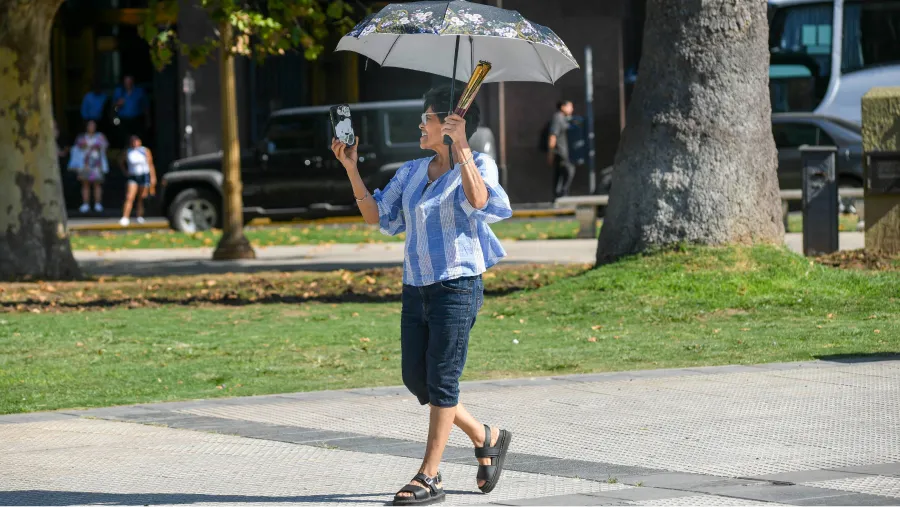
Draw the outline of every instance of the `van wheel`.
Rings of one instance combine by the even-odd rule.
[[[221,198],[207,189],[188,188],[178,193],[168,209],[168,216],[170,224],[174,229],[182,232],[191,233],[222,227]]]

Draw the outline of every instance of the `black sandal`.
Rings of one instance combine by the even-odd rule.
[[[442,487],[436,486],[443,481],[439,472],[435,477],[430,478],[423,473],[419,473],[414,476],[413,480],[425,484],[428,488],[417,485],[409,484],[400,489],[398,493],[410,493],[411,496],[402,497],[395,495],[393,505],[398,506],[421,505],[427,505],[445,501],[446,495]]]
[[[503,469],[504,462],[511,440],[511,433],[505,430],[500,430],[499,436],[496,445],[490,446],[492,434],[489,426],[485,424],[485,440],[483,446],[479,448],[475,447],[475,454],[476,458],[491,458],[491,465],[483,465],[479,464],[477,474],[477,480],[484,480],[485,482],[479,489],[485,494],[489,493],[496,487]]]

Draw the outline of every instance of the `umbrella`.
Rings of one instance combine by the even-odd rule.
[[[467,81],[478,61],[483,60],[492,63],[492,69],[484,82],[523,81],[555,83],[561,76],[579,65],[560,38],[549,28],[529,21],[516,11],[460,0],[450,1],[427,1],[391,4],[360,22],[354,29],[341,39],[336,49],[357,52],[384,66],[406,68]],[[448,62],[452,53],[455,57],[453,62]]]
[[[554,83],[567,72],[579,66],[561,39],[549,28],[530,22],[517,12],[461,0],[449,1],[426,1],[391,4],[361,22],[339,42],[335,51],[352,51],[363,55],[383,66],[413,69],[451,78],[451,101],[456,79],[468,80],[479,61],[491,62],[491,70],[483,82],[524,81]],[[450,103],[449,111],[456,106]]]

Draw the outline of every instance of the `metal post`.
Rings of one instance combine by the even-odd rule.
[[[195,81],[188,70],[183,79],[183,92],[185,96],[185,115],[184,119],[185,123],[184,132],[184,152],[186,157],[193,156],[192,127],[192,96],[195,91]]]
[[[593,97],[593,76],[592,49],[590,45],[585,46],[585,59],[586,121],[586,137],[588,154],[587,163],[589,174],[589,193],[594,195],[597,191],[597,180],[595,159]]]
[[[833,146],[804,146],[800,147],[802,166],[803,243],[804,256],[827,254],[838,251],[839,247],[838,210],[838,191],[835,173],[835,163],[837,148]]]

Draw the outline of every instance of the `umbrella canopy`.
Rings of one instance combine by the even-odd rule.
[[[571,53],[559,37],[550,29],[529,21],[515,11],[460,0],[450,1],[427,1],[391,4],[361,22],[339,42],[336,51],[351,51],[364,55],[382,66],[406,68],[467,81],[479,60],[489,61],[493,67],[484,82],[525,81],[555,83],[563,74],[579,66]]]

